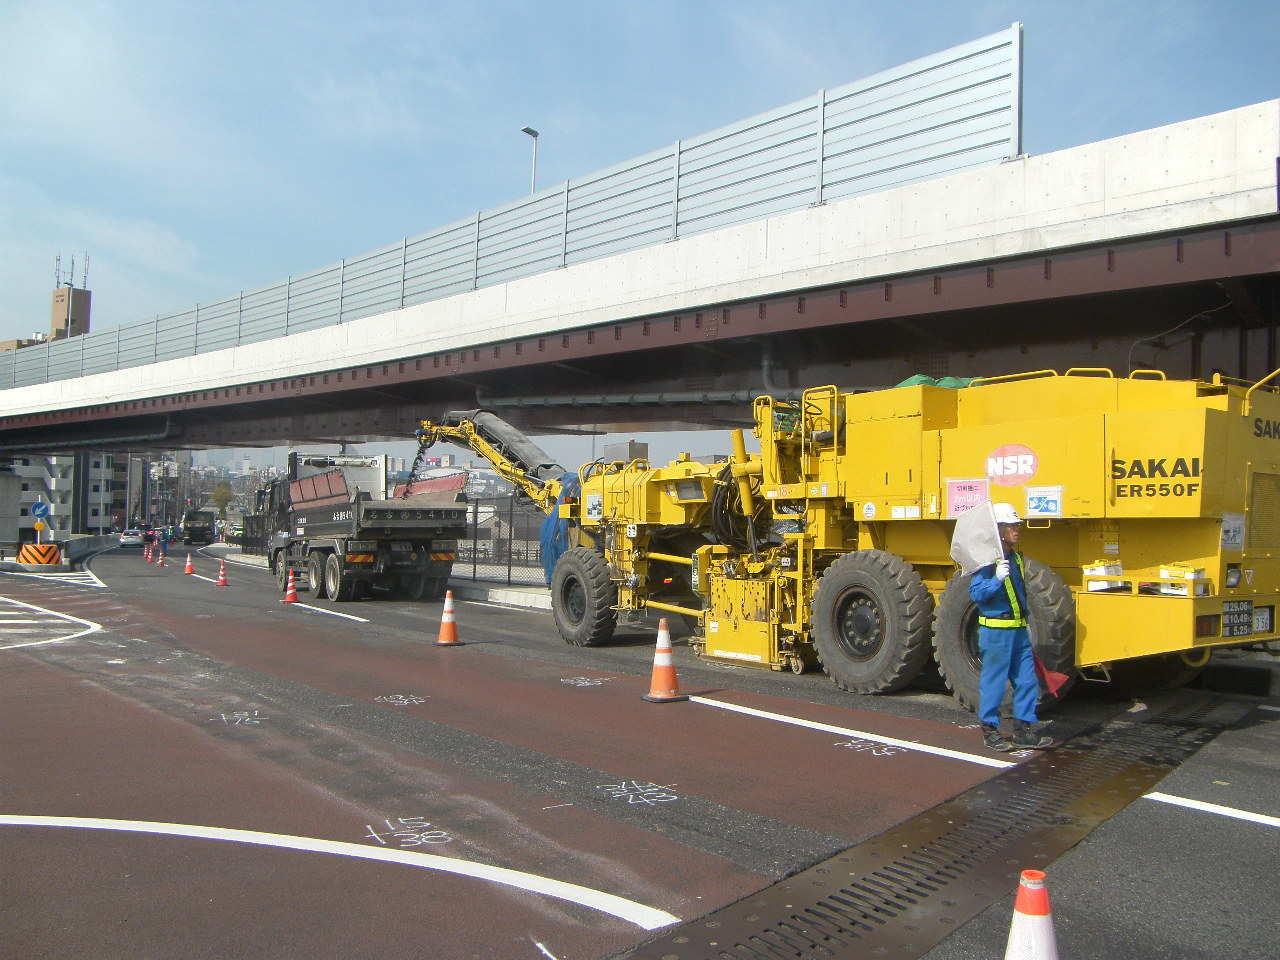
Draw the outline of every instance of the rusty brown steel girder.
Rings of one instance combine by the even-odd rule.
[[[1271,290],[1270,324],[1274,328],[1280,268],[1280,218],[1269,218],[869,279],[610,322],[549,334],[501,340],[390,361],[148,398],[0,417],[0,451],[136,444],[146,434],[157,447],[269,445],[291,439],[319,440],[409,436],[423,412],[466,401],[510,381],[513,372],[598,363],[607,359],[672,349],[721,348],[792,334],[897,323],[934,349],[950,349],[952,343],[930,325],[934,318],[963,312],[980,322],[985,311],[1020,309],[1079,300],[1094,305],[1123,295],[1137,298],[1174,288],[1218,282],[1236,304],[1247,279],[1264,277]],[[717,410],[715,395],[678,397],[679,415],[714,422],[728,415],[725,397]],[[621,412],[592,404],[585,422],[613,423]],[[1250,300],[1237,321],[1243,327],[1257,324],[1259,307]],[[1166,327],[1169,315],[1150,317],[1148,333]],[[1274,361],[1274,331],[1268,330],[1268,362]],[[562,373],[558,382],[579,389],[582,383]],[[1062,337],[1073,335],[1062,320]]]

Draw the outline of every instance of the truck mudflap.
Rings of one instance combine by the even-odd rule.
[[[1276,615],[1280,594],[1189,596],[1151,595],[1123,592],[1081,592],[1076,594],[1077,632],[1077,666],[1092,666],[1131,658],[1278,641]]]

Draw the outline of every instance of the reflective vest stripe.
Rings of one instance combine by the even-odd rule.
[[[1027,626],[1027,619],[1021,610],[1011,578],[1005,578],[1004,585],[1011,606],[1012,618],[991,618],[979,616],[978,621],[980,625],[989,627],[1013,629]],[[1015,553],[1015,559],[1020,573],[1025,584],[1025,572],[1020,554]]]

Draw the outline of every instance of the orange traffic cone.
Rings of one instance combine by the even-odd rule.
[[[295,578],[292,569],[289,570],[287,583],[286,596],[279,602],[286,603],[295,603],[299,602],[296,587]]]
[[[455,616],[453,595],[451,590],[446,592],[439,635],[436,645],[460,645],[461,641],[458,638]]]
[[[156,566],[162,569],[165,565],[165,553],[162,548],[157,552]]]
[[[152,544],[148,543],[144,545],[143,557],[146,563],[152,563],[151,549],[151,545]]]
[[[688,700],[688,697],[680,694],[673,660],[671,642],[667,618],[662,618],[659,623],[656,649],[652,676],[650,693],[642,698],[648,701],[660,703]]]
[[[225,560],[221,560],[219,574],[217,582],[215,584],[216,587],[228,587],[229,583],[226,576]]]
[[[194,574],[194,570],[191,553],[188,553],[184,570],[184,574]]]
[[[1042,871],[1031,869],[1022,872],[1004,960],[1059,960],[1045,875]]]

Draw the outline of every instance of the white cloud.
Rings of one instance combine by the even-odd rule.
[[[111,326],[195,302],[190,291],[216,289],[217,281],[204,274],[199,247],[163,224],[136,218],[113,218],[100,211],[48,195],[34,184],[0,176],[0,286],[7,294],[0,298],[0,340],[29,334],[48,327],[49,295],[55,284],[54,260],[61,256],[64,278],[73,258],[76,262],[75,284],[82,283],[84,255],[90,255],[89,288],[95,290],[94,327]]]

